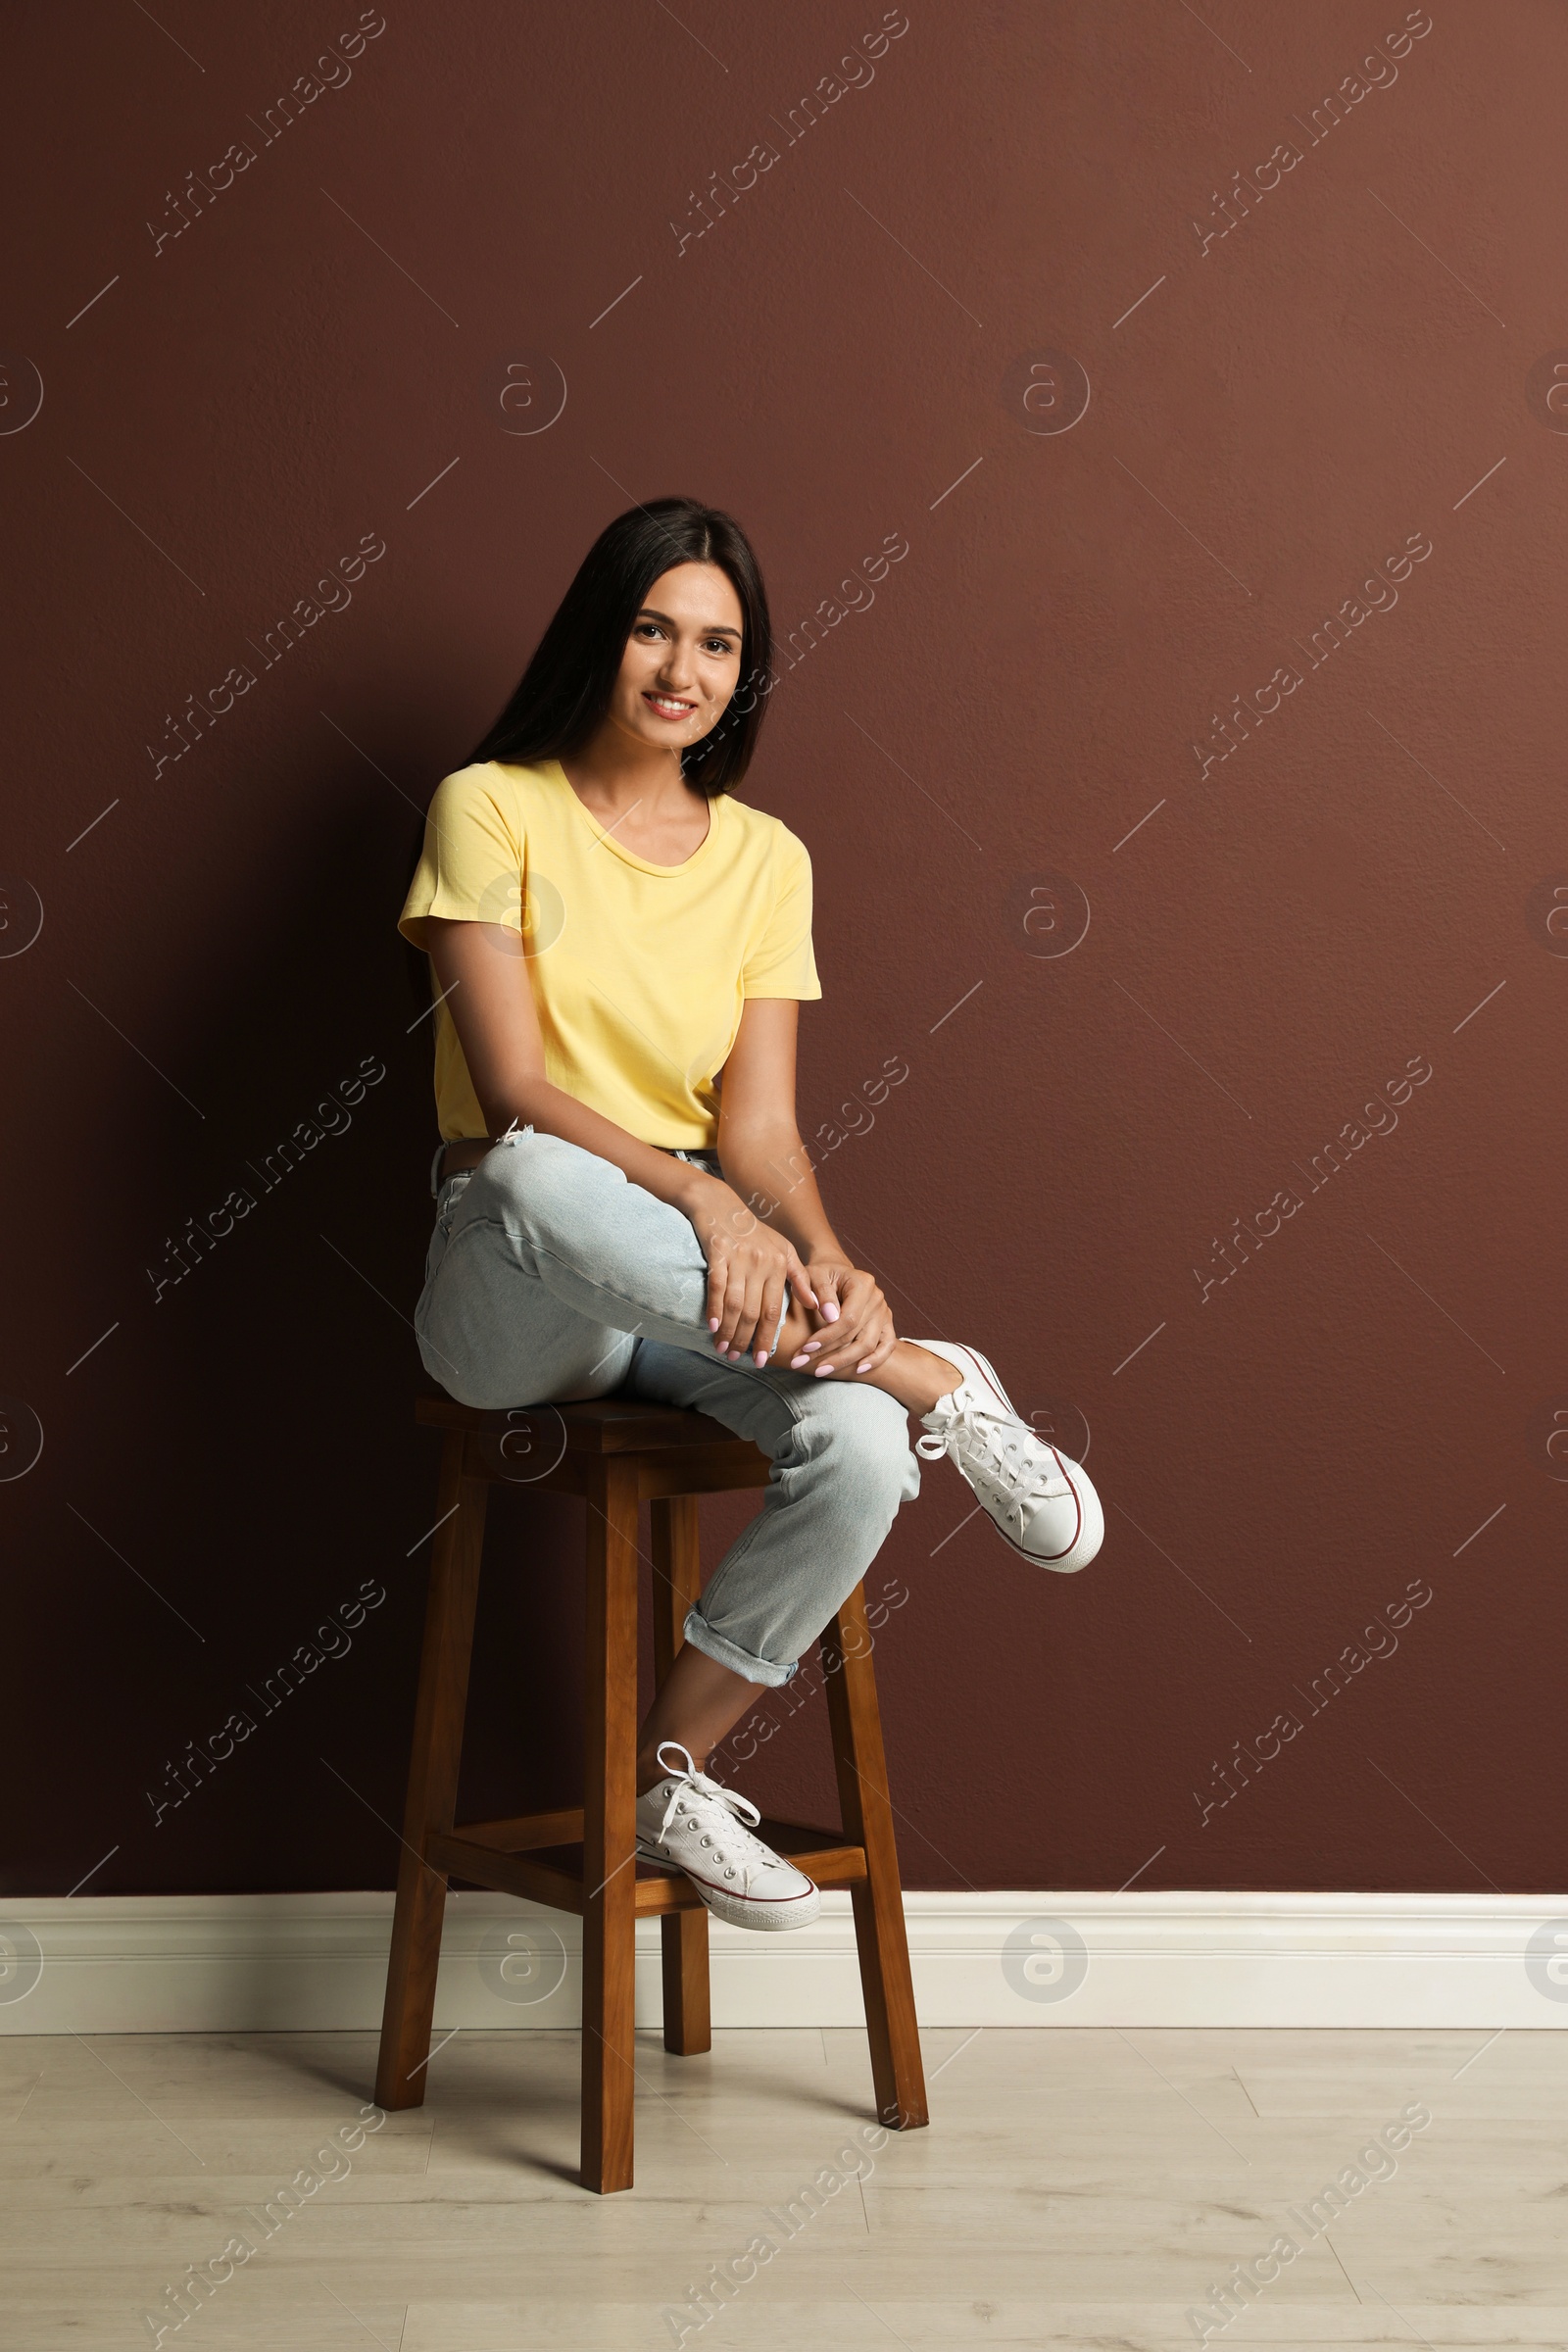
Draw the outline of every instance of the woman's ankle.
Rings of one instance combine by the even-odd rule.
[[[635,1766],[636,1794],[640,1797],[659,1783],[670,1776],[670,1766],[660,1761],[655,1748],[639,1749]],[[683,1740],[678,1742],[691,1756],[695,1771],[702,1772],[706,1769],[707,1757],[699,1754]],[[674,1736],[665,1734],[661,1743],[666,1742]]]
[[[959,1386],[962,1376],[956,1367],[911,1342],[900,1341],[878,1371],[868,1376],[866,1385],[880,1385],[911,1413],[923,1415],[932,1410],[938,1399]]]

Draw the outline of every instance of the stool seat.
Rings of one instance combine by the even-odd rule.
[[[487,1410],[467,1406],[442,1394],[425,1394],[416,1401],[416,1419],[425,1425],[504,1434],[524,1421],[545,1427],[558,1420],[564,1430],[567,1450],[595,1454],[634,1451],[646,1446],[687,1446],[716,1442],[757,1451],[718,1422],[694,1410],[623,1398],[611,1397],[554,1405]]]
[[[757,1446],[698,1412],[623,1397],[485,1411],[433,1392],[416,1398],[416,1420],[445,1435],[376,2095],[387,2110],[416,2105],[424,2098],[446,1889],[455,1879],[583,1916],[583,2183],[601,2192],[632,2185],[634,1932],[639,1915],[662,1918],[665,2048],[685,2056],[710,2048],[707,1907],[687,1875],[643,1862],[635,1854],[638,1503],[652,1505],[656,1683],[668,1675],[701,1586],[698,1496],[766,1485],[771,1464]],[[455,1812],[488,1486],[499,1481],[577,1494],[587,1501],[586,1772],[584,1805],[457,1825]],[[926,2104],[863,1591],[857,1586],[823,1636],[828,1709],[843,1821],[838,1829],[764,1817],[757,1833],[820,1886],[851,1890],[880,2122],[893,2129],[924,2125]]]

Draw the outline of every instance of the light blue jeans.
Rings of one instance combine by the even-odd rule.
[[[706,1654],[756,1684],[780,1686],[877,1554],[901,1503],[918,1494],[919,1478],[904,1406],[878,1389],[716,1356],[707,1323],[707,1262],[693,1226],[681,1211],[629,1181],[619,1168],[563,1139],[523,1128],[494,1146],[475,1169],[452,1175],[441,1188],[415,1326],[425,1370],[462,1403],[504,1409],[619,1394],[700,1410],[757,1444],[773,1464],[762,1508],[719,1564],[685,1622],[685,1638]],[[683,1154],[713,1170],[711,1155]]]

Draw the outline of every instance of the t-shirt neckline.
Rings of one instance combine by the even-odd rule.
[[[689,858],[676,865],[658,864],[642,858],[618,841],[611,830],[602,826],[574,790],[560,759],[553,759],[543,764],[554,771],[572,806],[597,842],[634,869],[659,878],[674,878],[689,874],[710,849],[718,829],[721,794],[709,801],[710,818],[708,833]]]

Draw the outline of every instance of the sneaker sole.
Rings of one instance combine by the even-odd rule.
[[[1094,1516],[1100,1521],[1100,1534],[1091,1552],[1072,1568],[1063,1569],[1059,1563],[1069,1559],[1084,1536],[1087,1515],[1079,1483],[1091,1485],[1082,1469],[1053,1446],[1050,1449],[1071,1492],[1078,1519],[1071,1542],[1055,1555],[1031,1551],[993,1519],[1000,1537],[1021,1557],[1060,1573],[1078,1573],[1096,1557],[1103,1538],[1103,1523],[1097,1496]],[[978,1350],[966,1347],[961,1349],[977,1367],[1005,1410],[1015,1419],[1021,1420],[990,1363]]]
[[[755,1932],[790,1932],[810,1924],[819,1916],[821,1904],[820,1889],[813,1885],[801,1896],[763,1903],[741,1897],[713,1886],[672,1859],[638,1842],[636,1857],[668,1872],[678,1872],[687,1877],[710,1911],[734,1926]]]

